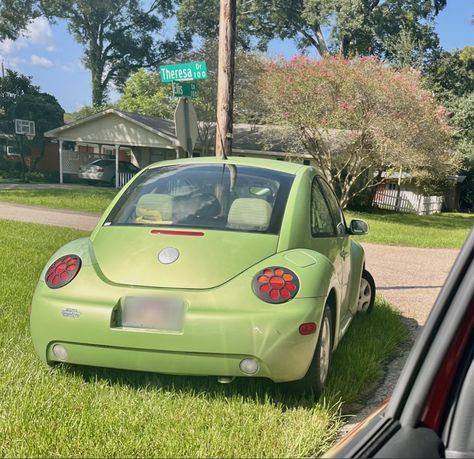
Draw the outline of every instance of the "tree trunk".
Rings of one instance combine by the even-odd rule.
[[[36,172],[37,166],[40,161],[44,158],[46,147],[46,142],[42,140],[41,145],[40,155],[34,159],[31,169],[32,172]]]
[[[97,107],[104,105],[104,89],[102,83],[102,75],[94,66],[91,70],[92,78],[92,106]]]
[[[90,45],[90,57],[87,63],[89,68],[91,72],[92,82],[92,105],[95,107],[99,107],[103,105],[105,101],[105,88],[103,82],[104,67],[104,63],[102,59],[102,50],[98,44],[91,40]]]

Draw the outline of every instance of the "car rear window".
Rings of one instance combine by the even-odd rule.
[[[279,233],[288,194],[295,176],[285,173],[263,168],[237,165],[227,163],[221,165],[214,164],[165,166],[147,170],[130,186],[118,202],[104,224],[121,225],[135,225],[168,226],[192,228],[205,228],[234,231],[258,232],[275,234]]]

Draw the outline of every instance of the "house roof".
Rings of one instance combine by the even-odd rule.
[[[233,131],[233,149],[237,152],[260,152],[264,151],[282,156],[287,155],[290,150],[287,140],[288,136],[287,128],[280,126],[257,125],[251,124],[234,124]],[[176,136],[174,121],[153,117],[141,115],[137,113],[124,111],[114,108],[110,108],[95,114],[73,121],[45,133],[45,137],[63,137],[67,131],[90,122],[95,122],[104,117],[111,114],[117,115],[171,141],[173,145],[180,146]],[[322,132],[322,137],[333,152],[341,151],[354,141],[354,135],[353,131],[333,129],[329,129]],[[215,123],[211,123],[210,128],[210,135],[215,136]],[[197,140],[197,148],[202,147],[201,141]],[[302,155],[311,158],[310,154],[306,153]],[[211,149],[215,148],[212,141]]]
[[[114,109],[115,111],[120,113],[129,118],[147,126],[158,132],[164,133],[171,137],[176,137],[175,132],[175,125],[174,121],[158,118],[146,116],[131,112],[121,111],[123,110]]]
[[[139,126],[143,132],[148,132],[148,137],[152,136],[159,143],[158,138],[166,140],[173,148],[180,146],[174,132],[174,122],[167,120],[144,116],[138,114],[122,111],[114,108],[110,108],[97,113],[71,122],[44,133],[45,137],[51,137],[65,140],[82,141],[79,136],[77,140],[72,136],[67,135],[75,132],[79,129],[84,130],[89,123],[96,123],[100,124],[110,116],[117,116],[129,123]],[[134,145],[138,146],[143,135],[139,135],[138,130],[124,128],[118,129],[109,127],[106,138],[100,137],[105,133],[94,135],[93,130],[89,129],[88,142],[107,143],[115,142],[126,145]],[[150,146],[150,138],[143,146]],[[134,136],[134,139],[129,139]]]

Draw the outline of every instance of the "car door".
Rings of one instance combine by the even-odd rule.
[[[410,354],[387,406],[365,421],[323,457],[474,457],[474,369],[473,365],[474,343],[474,230],[472,230],[457,259]]]
[[[344,297],[344,291],[343,287],[344,281],[344,272],[343,261],[338,241],[336,225],[333,217],[326,197],[316,176],[312,180],[311,191],[310,217],[311,225],[311,248],[325,255],[331,262],[335,268],[337,279],[337,292],[339,300]],[[346,312],[341,309],[341,318],[345,318]]]
[[[332,215],[336,228],[336,234],[337,242],[342,264],[341,283],[343,291],[343,302],[344,307],[348,312],[350,304],[348,304],[351,269],[350,245],[351,243],[343,213],[336,196],[331,186],[322,178],[318,177],[318,181],[324,193]]]

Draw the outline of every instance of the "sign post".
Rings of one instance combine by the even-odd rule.
[[[206,62],[200,61],[194,62],[160,66],[159,70],[160,76],[160,81],[164,83],[172,83],[173,87],[173,96],[179,98],[175,113],[175,130],[177,138],[188,156],[192,156],[192,152],[197,140],[198,132],[197,117],[191,99],[193,97],[198,97],[197,84],[192,81],[206,79],[208,78]]]
[[[176,135],[180,143],[184,148],[188,156],[192,156],[192,152],[197,140],[198,134],[197,116],[191,101],[188,97],[181,97],[179,100],[175,113],[175,125]]]

